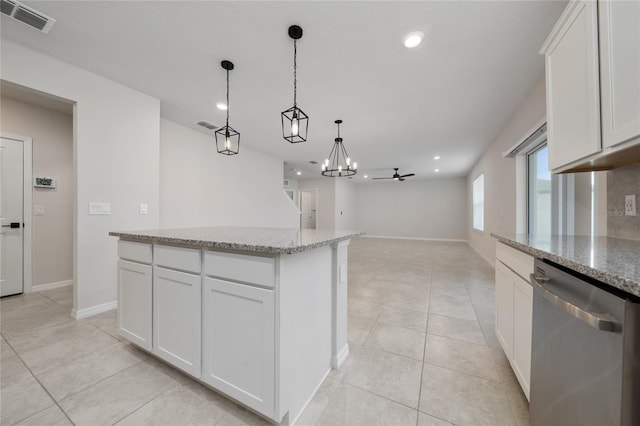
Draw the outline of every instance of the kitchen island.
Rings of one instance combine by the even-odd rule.
[[[118,238],[118,331],[124,338],[231,398],[278,423],[287,424],[294,422],[332,369],[338,369],[348,356],[347,329],[347,249],[350,239],[362,233],[352,231],[339,231],[230,227],[210,227],[109,233]]]

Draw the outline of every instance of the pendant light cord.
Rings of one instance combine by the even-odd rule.
[[[294,39],[294,91],[294,107],[298,106],[297,105],[297,40]]]
[[[228,129],[229,121],[229,75],[229,71],[227,68],[226,73],[226,101],[227,105],[226,116],[226,125]]]

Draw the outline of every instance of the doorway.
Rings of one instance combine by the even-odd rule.
[[[317,190],[313,189],[299,189],[300,229],[317,229]]]
[[[31,205],[32,143],[31,139],[17,136],[3,135],[0,139],[0,286],[0,297],[18,294],[22,293],[31,286],[31,226],[30,215]]]

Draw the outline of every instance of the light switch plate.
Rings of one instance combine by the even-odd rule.
[[[111,214],[110,203],[106,202],[90,202],[89,205],[89,215],[109,215]]]
[[[146,203],[140,203],[139,208],[139,214],[142,215],[147,215],[148,213],[148,204]]]
[[[630,195],[626,195],[625,200],[625,216],[635,216],[637,215],[636,206],[636,196],[637,195],[634,194]]]
[[[44,205],[34,205],[34,215],[44,215],[45,213]]]

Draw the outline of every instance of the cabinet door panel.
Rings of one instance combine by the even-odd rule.
[[[154,305],[153,309],[154,329],[153,353],[175,366],[196,377],[200,377],[201,367],[201,277],[197,275],[170,270],[154,266],[154,276],[153,295]]]
[[[518,277],[514,277],[514,326],[513,359],[512,364],[516,375],[527,398],[529,400],[531,361],[532,335],[533,289],[531,285]]]
[[[275,326],[274,291],[205,277],[203,296],[203,381],[267,416],[274,416],[275,344]]]
[[[573,9],[564,22],[546,52],[547,111],[549,158],[550,168],[553,170],[601,151],[600,126],[600,114],[597,24],[597,5],[595,1],[578,1],[570,5]]]
[[[601,1],[599,5],[599,16],[600,54],[602,78],[602,122],[603,146],[610,147],[634,138],[640,136],[640,1]]]
[[[118,328],[119,334],[143,348],[150,351],[152,347],[152,266],[122,260],[118,260]]]
[[[514,273],[510,271],[500,262],[496,260],[495,275],[496,297],[496,334],[499,341],[508,358],[511,359],[513,355],[513,283],[510,274]]]

